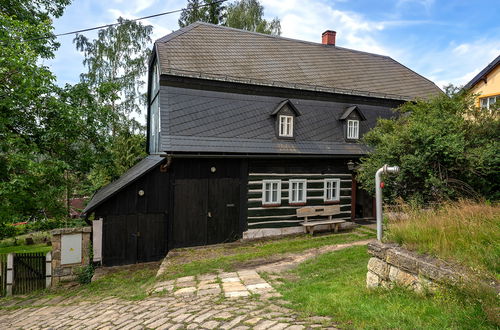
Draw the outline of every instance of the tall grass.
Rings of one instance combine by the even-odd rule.
[[[429,210],[422,210],[413,208],[407,205],[400,205],[400,211],[404,216],[389,220],[386,240],[398,243],[406,248],[438,257],[447,260],[459,263],[470,268],[479,275],[492,276],[499,280],[500,274],[500,206],[468,201],[461,201],[445,204],[437,208]]]

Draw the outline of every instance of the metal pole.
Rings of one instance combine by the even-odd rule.
[[[377,240],[382,241],[382,230],[383,232],[382,223],[383,219],[382,204],[382,198],[381,175],[384,174],[397,174],[400,170],[398,166],[388,166],[386,163],[382,168],[378,169],[375,175],[376,207],[377,234]]]

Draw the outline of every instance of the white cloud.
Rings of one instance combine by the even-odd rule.
[[[321,42],[321,33],[328,29],[337,31],[337,45],[349,48],[381,54],[389,55],[389,50],[377,41],[376,35],[384,29],[384,22],[372,21],[357,13],[348,11],[342,11],[334,8],[334,4],[327,4],[317,0],[307,2],[307,10],[305,10],[303,1],[295,0],[284,1],[276,0],[261,0],[265,10],[266,17],[273,17],[277,16],[281,19],[282,31],[282,36],[315,42]]]

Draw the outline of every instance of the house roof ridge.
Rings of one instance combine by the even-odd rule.
[[[222,29],[229,30],[241,33],[253,34],[258,36],[277,39],[286,41],[295,42],[316,46],[326,49],[333,50],[342,50],[385,58],[392,59],[390,56],[364,51],[333,45],[325,45],[321,43],[304,40],[281,36],[268,34],[225,26],[219,25],[214,24],[205,22],[198,21],[193,23],[188,26],[175,31],[155,41],[155,42],[167,42],[174,38],[183,34],[193,29],[202,25]],[[167,36],[171,36],[171,38],[164,40]],[[173,34],[177,32],[181,32],[174,36]]]

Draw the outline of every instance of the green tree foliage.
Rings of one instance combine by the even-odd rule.
[[[59,45],[56,41],[52,32],[51,19],[60,17],[63,13],[65,7],[70,4],[71,0],[2,0],[0,3],[0,14],[5,17],[8,17],[14,21],[21,22],[27,26],[35,27],[44,24],[46,28],[36,29],[30,29],[29,34],[19,35],[15,37],[21,37],[25,40],[29,40],[30,48],[43,58],[49,58],[53,57],[53,52]],[[9,31],[6,28],[4,32]]]
[[[145,150],[145,141],[144,128],[133,116],[139,116],[146,103],[145,80],[150,52],[148,46],[151,42],[152,27],[143,25],[138,22],[125,20],[120,17],[117,25],[99,31],[97,39],[90,41],[84,35],[79,35],[74,39],[77,49],[84,53],[84,64],[89,71],[81,75],[81,80],[89,89],[88,93],[95,97],[106,120],[100,123],[107,123],[107,133],[103,134],[107,139],[103,153],[95,161],[89,177],[95,189],[117,178],[144,156]]]
[[[190,24],[198,21],[224,25],[230,27],[268,34],[277,35],[281,35],[281,24],[278,18],[268,21],[263,18],[264,14],[264,9],[258,0],[241,0],[230,3],[226,8],[222,3],[217,0],[188,0],[187,6],[182,12],[178,22],[180,27],[184,27]]]
[[[225,25],[230,27],[268,34],[277,35],[281,35],[281,24],[279,18],[274,18],[271,22],[263,18],[264,13],[264,9],[258,0],[241,0],[230,4],[227,9],[227,18],[225,22]]]
[[[186,8],[182,10],[178,23],[180,27],[184,27],[195,22],[199,21],[206,22],[214,24],[220,24],[224,21],[225,13],[226,8],[220,0],[188,0]]]
[[[88,168],[89,160],[95,149],[93,143],[95,127],[91,125],[86,111],[82,108],[76,108],[63,97],[69,92],[56,86],[53,74],[44,66],[39,64],[41,59],[53,57],[53,52],[57,47],[52,32],[51,17],[59,17],[68,1],[41,1],[2,2],[0,16],[0,42],[2,49],[0,57],[0,136],[0,222],[6,222],[64,215],[64,197],[67,193],[68,179],[72,173],[81,173]]]
[[[384,164],[399,165],[402,169],[399,175],[390,177],[386,183],[386,196],[394,197],[399,196],[408,201],[414,201],[418,203],[426,203],[448,199],[484,197],[491,199],[499,199],[500,167],[500,143],[498,138],[500,131],[498,112],[481,109],[474,106],[473,97],[464,92],[453,92],[448,95],[440,95],[432,99],[406,103],[397,109],[399,116],[395,120],[380,119],[375,128],[364,136],[362,141],[375,149],[368,157],[363,159],[358,173],[358,177],[366,189],[374,191],[374,172]]]

